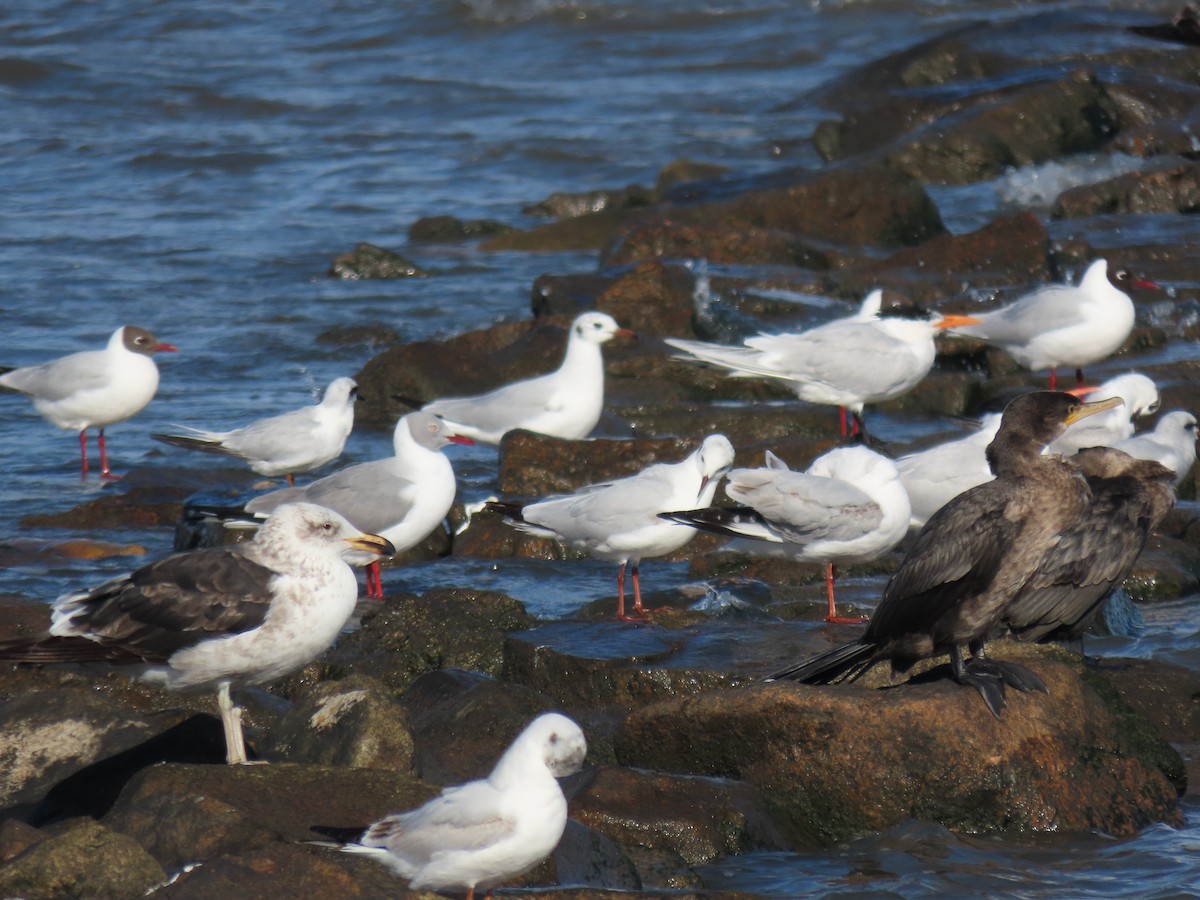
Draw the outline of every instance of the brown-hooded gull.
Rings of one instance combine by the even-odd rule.
[[[360,529],[384,536],[398,552],[412,548],[426,538],[445,518],[455,498],[457,484],[453,468],[442,451],[449,443],[472,444],[472,440],[457,433],[450,425],[431,413],[421,410],[400,418],[393,432],[394,456],[352,466],[303,486],[286,488],[253,498],[244,509],[257,516],[265,515],[283,504],[301,501],[318,504],[335,510]],[[367,596],[382,598],[383,594],[378,558],[374,555],[362,554],[350,562],[367,566]]]
[[[82,477],[87,478],[88,468],[86,430],[97,426],[102,478],[112,478],[106,451],[104,427],[126,420],[141,411],[155,395],[160,375],[151,355],[158,351],[178,351],[174,345],[160,342],[150,331],[126,324],[113,333],[104,350],[78,352],[41,364],[6,370],[0,377],[0,385],[29,396],[37,412],[57,427],[79,431]]]
[[[669,338],[665,343],[685,354],[679,359],[710,364],[730,370],[737,377],[769,377],[787,382],[802,401],[839,406],[854,413],[854,432],[864,431],[862,417],[864,405],[894,399],[908,393],[930,372],[936,356],[934,337],[937,331],[976,321],[970,317],[929,313],[898,294],[877,290],[870,292],[857,313],[799,333],[762,334],[746,339],[740,347]]]
[[[1114,447],[1138,459],[1156,461],[1175,472],[1175,487],[1180,484],[1191,469],[1196,460],[1197,419],[1192,413],[1180,410],[1163,414],[1152,432],[1142,433],[1115,443]]]
[[[694,528],[659,518],[659,513],[710,505],[720,479],[731,468],[735,450],[726,437],[718,434],[707,436],[698,448],[680,463],[656,463],[636,474],[614,481],[587,486],[570,495],[552,497],[534,502],[489,502],[485,508],[502,513],[515,527],[528,533],[554,538],[597,559],[619,562],[617,615],[619,619],[643,619],[645,615],[640,592],[639,569],[641,559],[664,555],[682,547],[696,534]],[[624,600],[625,569],[631,564],[635,603],[630,617],[625,615]]]
[[[339,457],[353,426],[357,386],[352,378],[340,377],[328,384],[321,402],[272,417],[259,419],[243,427],[227,431],[211,431],[182,426],[189,434],[151,434],[154,439],[177,446],[235,457],[246,462],[254,472],[269,477],[286,476],[289,484],[294,484],[294,475],[312,471]]]
[[[622,328],[607,314],[593,311],[582,314],[571,324],[562,365],[551,373],[503,386],[485,394],[458,398],[442,398],[424,405],[423,410],[443,417],[461,434],[482,443],[498,444],[505,433],[515,429],[523,429],[558,438],[573,440],[586,438],[595,427],[602,413],[604,393],[604,370],[601,345],[617,336],[633,337],[633,332]]]
[[[777,457],[768,451],[765,468],[733,469],[727,477],[725,492],[741,506],[663,513],[663,517],[708,531],[740,538],[728,547],[750,553],[825,564],[827,603],[826,622],[858,623],[865,619],[837,617],[834,596],[835,565],[873,560],[895,547],[908,532],[910,513],[909,501],[894,462],[865,447],[857,446],[835,449],[815,459],[805,472],[792,471]]]
[[[478,887],[491,898],[492,888],[533,868],[553,852],[566,826],[568,806],[557,779],[580,770],[587,752],[585,736],[575,721],[555,712],[537,717],[512,743],[487,778],[445,788],[439,796],[413,811],[386,816],[364,830],[317,827],[312,830],[352,843],[334,844],[341,850],[374,858],[407,880],[410,890],[466,891],[467,900],[472,900]]]
[[[361,533],[334,511],[309,504],[292,504],[276,509],[248,543],[190,551],[165,558],[88,591],[64,595],[55,602],[49,635],[40,639],[6,642],[0,646],[0,659],[28,664],[99,662],[129,666],[131,674],[174,690],[217,690],[230,765],[247,763],[240,711],[230,700],[231,684],[262,684],[302,667],[330,647],[355,609],[358,585],[346,559],[353,554],[389,555],[394,549],[380,536]]]
[[[1023,296],[1014,302],[993,311],[974,313],[978,324],[955,326],[951,333],[979,339],[1002,348],[1022,366],[1032,371],[1050,370],[1050,389],[1056,388],[1056,368],[1064,366],[1075,368],[1078,384],[1083,385],[1083,367],[1107,358],[1122,346],[1132,330],[1135,318],[1134,305],[1126,290],[1132,288],[1158,290],[1156,283],[1139,278],[1121,267],[1110,272],[1105,259],[1098,259],[1090,264],[1078,285],[1047,285]]]
[[[905,672],[921,659],[949,653],[953,679],[977,690],[991,713],[998,718],[1006,704],[1005,685],[1021,691],[1047,690],[1038,676],[1018,665],[985,657],[984,645],[1043,558],[1077,522],[1090,501],[1090,491],[1078,469],[1057,455],[1044,455],[1042,450],[1072,422],[1120,403],[1115,399],[1088,404],[1066,393],[1042,391],[1018,396],[1005,407],[998,433],[986,450],[995,479],[961,494],[937,511],[920,531],[887,586],[867,628],[859,640],[784,669],[769,677],[820,685],[855,678],[880,661],[889,660],[895,673]],[[973,656],[964,661],[964,650]]]

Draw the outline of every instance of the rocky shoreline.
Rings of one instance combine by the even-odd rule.
[[[766,672],[855,635],[852,627],[819,624],[818,568],[722,553],[717,539],[697,538],[680,552],[696,578],[735,587],[743,606],[705,613],[680,591],[652,597],[661,610],[648,627],[612,622],[609,598],[564,621],[538,621],[515,598],[462,585],[404,594],[403,563],[443,556],[558,558],[561,548],[457,508],[454,524],[386,572],[387,603],[364,605],[360,627],[300,673],[243,697],[252,746],[271,765],[228,769],[210,698],[171,695],[110,672],[17,669],[0,672],[5,815],[0,826],[0,895],[31,897],[134,897],[151,888],[161,897],[396,896],[400,883],[378,864],[306,845],[310,825],[356,825],[424,801],[442,785],[482,776],[514,735],[537,713],[556,708],[576,718],[589,738],[589,767],[566,783],[572,819],[559,851],[522,883],[686,895],[705,886],[695,867],[748,850],[823,847],[919,818],[970,834],[1093,831],[1125,836],[1156,822],[1181,824],[1179,797],[1195,782],[1200,674],[1165,662],[1108,660],[1098,669],[1057,648],[995,644],[997,656],[1020,655],[1051,691],[1017,697],[997,722],[971,692],[934,677],[888,687],[882,677],[832,689],[758,682]],[[669,167],[654,188],[586,191],[542,205],[556,219],[526,231],[441,219],[414,224],[413,256],[423,240],[480,239],[482,252],[595,249],[597,272],[545,274],[531,286],[531,320],[385,349],[360,372],[360,424],[388,429],[404,409],[395,398],[462,394],[552,368],[562,347],[562,325],[583,308],[601,309],[640,334],[637,344],[607,348],[607,414],[593,442],[569,442],[514,432],[500,446],[497,493],[536,497],[636,470],[652,459],[678,459],[714,430],[730,436],[741,464],[758,464],[767,448],[798,465],[835,445],[835,410],[798,403],[780,386],[674,362],[663,337],[719,339],[811,323],[777,292],[838,298],[850,310],[871,287],[892,287],[939,311],[971,311],[1106,256],[1179,288],[1169,297],[1135,295],[1139,324],[1119,356],[1158,382],[1164,409],[1200,410],[1195,360],[1155,352],[1200,337],[1194,266],[1200,239],[1172,244],[1086,241],[1062,226],[1079,217],[1194,213],[1199,170],[1192,138],[1200,97],[1196,50],[1151,43],[1030,63],[996,49],[1066,25],[1055,12],[955,31],[822,87],[822,105],[838,112],[813,138],[828,167],[748,177],[683,163]],[[1000,213],[972,233],[950,234],[929,191],[1083,153],[1145,158],[1137,170],[1064,192],[1052,205],[1055,234],[1033,213]],[[890,422],[972,416],[1041,381],[1000,352],[966,340],[942,340],[937,368],[912,394],[879,408]],[[32,524],[96,533],[132,518],[146,526],[175,527],[192,492],[245,482],[244,473],[141,469],[88,505]],[[1200,590],[1200,519],[1194,470],[1179,488],[1180,500],[1125,587],[1139,604],[1179,600]],[[350,253],[336,261],[338,276],[438,277],[370,248],[360,269]],[[25,636],[45,626],[46,611],[25,598],[6,598],[3,637]],[[884,426],[879,431],[889,455],[911,449]],[[90,553],[79,546],[17,549],[19,554]],[[859,573],[885,577],[899,558],[892,554]],[[1009,87],[973,93],[970,80],[985,75]]]

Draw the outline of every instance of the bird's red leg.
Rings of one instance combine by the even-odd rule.
[[[1057,389],[1056,369],[1052,368],[1050,373],[1049,380],[1049,389],[1053,391]]]
[[[376,560],[368,564],[366,573],[367,583],[367,595],[369,599],[375,599],[382,600],[384,596],[383,592],[380,565]]]
[[[632,578],[635,598],[634,609],[635,614],[639,616],[644,616],[644,610],[640,593],[639,568],[639,563],[634,563],[632,570]]]
[[[86,480],[88,475],[89,469],[87,455],[87,444],[86,429],[80,430],[80,443],[81,463],[82,471],[81,480]]]
[[[1084,386],[1084,374],[1081,367],[1076,369],[1077,386],[1080,387]]]
[[[827,563],[825,574],[828,606],[826,619],[828,623],[849,624],[859,624],[869,620],[865,617],[840,617],[836,615],[834,587],[836,576],[836,566],[832,563]]]
[[[841,437],[846,437],[848,434],[847,411],[846,407],[840,405],[839,410],[839,416],[840,426],[839,433]]]
[[[287,473],[286,478],[289,486],[294,486],[295,482],[294,481],[294,475],[291,473]]]
[[[108,463],[106,449],[106,443],[104,429],[100,428],[98,436],[98,443],[101,460],[101,478],[107,480],[120,480],[120,477],[112,474]]]

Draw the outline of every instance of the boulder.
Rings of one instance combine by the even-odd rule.
[[[349,280],[390,278],[427,277],[429,273],[397,252],[368,243],[359,243],[354,249],[338,256],[332,262],[329,274],[336,277]]]

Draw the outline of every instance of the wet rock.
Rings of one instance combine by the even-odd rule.
[[[541,275],[534,281],[531,294],[531,308],[535,318],[545,315],[559,315],[573,317],[596,307],[597,298],[617,280],[616,274],[590,273],[553,274]]]
[[[329,274],[336,277],[349,280],[419,277],[428,277],[429,273],[416,264],[394,251],[364,242],[357,245],[354,250],[338,255],[332,262]]]
[[[345,636],[319,665],[331,677],[344,677],[350,674],[367,674],[394,691],[405,691],[422,673],[448,668],[463,668],[496,675],[501,670],[504,633],[529,627],[534,621],[518,601],[496,592],[444,587],[430,591],[421,596],[407,595],[389,597],[387,603],[365,614],[359,631]]]
[[[0,640],[13,640],[40,636],[48,630],[50,624],[49,607],[43,602],[14,596],[0,595]]]
[[[525,207],[521,211],[528,215],[560,219],[569,219],[607,210],[627,210],[648,206],[657,201],[657,192],[635,184],[619,189],[597,189],[581,192],[555,192],[543,200]]]
[[[569,818],[563,836],[551,859],[557,883],[638,892],[643,886],[636,867],[625,852],[606,836]]]
[[[823,843],[832,843],[916,818],[938,822],[953,830],[980,832],[1099,830],[1126,835],[1157,821],[1179,822],[1176,790],[1146,748],[1147,732],[1127,727],[1129,712],[1090,688],[1072,663],[1030,658],[1022,660],[1046,682],[1050,694],[1010,694],[1010,704],[999,721],[987,713],[976,692],[944,679],[881,691],[861,686],[813,687],[782,682],[708,693],[644,706],[630,714],[617,738],[617,754],[623,764],[677,772],[742,778],[759,788],[781,826]],[[1174,754],[1159,737],[1150,735],[1159,757]]]
[[[376,349],[392,345],[400,340],[400,332],[381,322],[365,325],[357,325],[335,326],[319,333],[315,339],[316,344],[338,347],[364,347]]]
[[[265,754],[272,759],[321,765],[387,769],[391,771],[407,772],[413,769],[413,742],[405,709],[382,684],[366,676],[355,675],[341,680],[317,684],[294,699],[292,708],[283,715],[264,745]]]
[[[443,243],[457,242],[507,233],[515,229],[511,226],[492,219],[472,219],[464,220],[448,215],[421,217],[410,226],[407,239],[414,242]]]
[[[1125,213],[1148,214],[1193,213],[1200,210],[1200,163],[1187,162],[1149,172],[1136,172],[1106,180],[1097,184],[1085,185],[1065,191],[1056,199],[1052,214],[1055,218],[1066,218]]]
[[[646,209],[642,207],[628,208],[609,208],[555,221],[526,230],[520,230],[492,237],[481,243],[481,249],[488,252],[563,252],[597,250],[605,246],[619,230],[646,214]]]
[[[81,818],[47,829],[42,839],[0,866],[0,894],[6,897],[22,897],[28,900],[60,900],[64,898],[87,898],[91,900],[123,900],[144,895],[153,887],[168,880],[163,870],[136,842],[89,819]]]
[[[795,233],[748,226],[733,230],[718,222],[679,224],[667,217],[639,222],[624,233],[616,246],[601,254],[600,265],[604,268],[653,258],[703,259],[716,264],[770,265],[791,265],[819,271],[831,269],[829,254]]]
[[[658,260],[649,260],[621,275],[597,297],[596,308],[611,315],[623,326],[642,334],[686,337],[694,335],[693,320],[695,313],[693,294],[695,283],[691,272],[683,266],[665,264]]]
[[[667,850],[677,855],[690,867],[732,854],[767,849],[782,849],[796,845],[783,835],[770,818],[756,790],[744,782],[672,775],[657,772],[601,767],[571,802],[572,816],[580,822],[604,834],[624,848],[638,847],[653,850]]]

